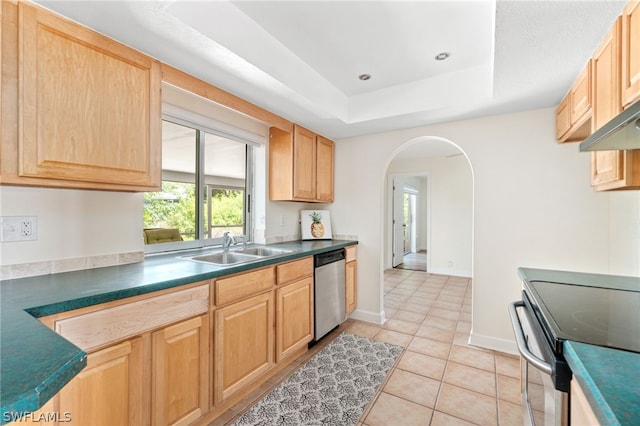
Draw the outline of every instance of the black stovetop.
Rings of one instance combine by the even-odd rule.
[[[562,353],[562,341],[569,340],[636,352],[640,353],[640,291],[616,288],[609,288],[578,284],[531,280],[525,283],[525,291],[529,296],[538,317],[543,317],[545,332],[557,351]]]

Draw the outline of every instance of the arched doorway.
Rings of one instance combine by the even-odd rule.
[[[426,273],[471,278],[473,266],[473,176],[470,162],[464,152],[455,144],[445,139],[427,136],[413,139],[401,145],[394,153],[387,166],[384,193],[384,207],[383,270],[387,270],[397,265],[407,250],[404,234],[411,233],[409,252],[425,251]],[[412,194],[414,204],[412,217],[409,223],[398,223],[401,219],[398,206],[406,193]],[[406,215],[406,208],[401,212]]]

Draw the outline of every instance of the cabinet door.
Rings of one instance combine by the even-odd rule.
[[[274,292],[270,291],[220,309],[216,310],[214,314],[214,378],[214,402],[220,402],[239,390],[245,385],[269,370],[274,364]]]
[[[70,413],[71,420],[68,424],[81,426],[100,425],[130,425],[135,426],[143,424],[144,407],[143,402],[143,370],[143,361],[142,338],[134,338],[88,355],[87,366],[57,394],[57,410],[61,413]]]
[[[570,417],[572,425],[599,425],[601,424],[592,409],[586,396],[582,390],[574,375],[570,383],[571,389]]]
[[[627,106],[640,99],[640,0],[632,0],[626,6],[622,14],[622,105]]]
[[[203,315],[173,325],[153,333],[152,342],[152,402],[151,417],[153,425],[183,425],[190,424],[207,412],[208,403],[209,353],[209,334],[208,315]]]
[[[590,60],[574,82],[568,93],[558,106],[556,110],[556,137],[559,142],[572,142],[581,141],[591,135],[592,128],[591,113],[593,96],[592,95],[592,64]]]
[[[593,131],[597,130],[621,112],[620,91],[620,19],[618,19],[610,30],[594,53],[592,60],[593,112],[592,121]]]
[[[619,28],[619,21],[618,19],[593,55],[593,112],[592,123],[594,132],[618,114],[621,110],[619,91],[620,84],[619,73],[619,39],[620,35]],[[595,186],[613,182],[622,178],[622,153],[615,151],[592,152],[592,168],[591,183]]]
[[[40,8],[21,2],[19,6],[19,91],[18,106],[20,121],[18,137],[18,172],[20,176],[154,188],[160,185],[161,115],[160,80],[160,66],[157,61],[101,35]]]
[[[333,202],[334,196],[334,145],[333,141],[317,135],[316,158],[316,174],[317,178],[316,195],[318,201],[325,202]]]
[[[277,289],[276,292],[276,309],[277,313],[276,332],[276,362],[279,362],[307,345],[313,339],[313,279],[309,277]]]
[[[591,107],[591,93],[592,89],[591,84],[591,64],[589,63],[578,76],[570,91],[571,120],[571,124],[574,125],[580,122],[583,116],[588,113],[588,112]]]
[[[293,167],[293,195],[294,199],[314,200],[316,197],[316,138],[315,134],[303,128],[296,126],[294,130]]]
[[[571,111],[569,105],[569,99],[570,97],[568,93],[558,106],[556,110],[556,139],[561,142],[565,140],[564,137],[571,128]]]
[[[617,181],[624,178],[623,177],[624,168],[623,170],[624,155],[623,151],[596,151],[592,153],[591,170],[592,174],[591,181],[592,185],[597,186]]]
[[[349,314],[354,311],[356,307],[357,295],[357,263],[355,260],[346,263],[345,267],[346,271],[346,277],[345,281],[346,289],[346,300],[345,298],[346,313]]]
[[[613,190],[620,189],[640,189],[640,150],[628,150],[626,151],[596,151],[592,152],[591,172],[592,172],[592,183],[597,191]]]

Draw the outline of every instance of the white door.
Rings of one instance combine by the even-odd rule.
[[[404,203],[403,196],[404,194],[403,187],[397,179],[394,179],[393,186],[393,213],[392,218],[393,240],[393,244],[392,267],[396,267],[403,262],[404,250],[404,220],[403,209]]]
[[[408,231],[410,244],[409,250],[412,254],[417,252],[417,222],[418,218],[417,211],[417,195],[412,193],[408,194],[409,202],[409,227]]]

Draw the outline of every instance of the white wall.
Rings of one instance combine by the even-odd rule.
[[[610,244],[609,269],[610,273],[618,275],[640,276],[640,191],[619,191],[610,193],[610,208],[611,212],[610,233]]]
[[[589,183],[590,154],[579,153],[577,144],[557,144],[554,137],[555,125],[553,108],[417,128],[340,140],[336,144],[336,199],[332,207],[335,231],[359,235],[358,260],[358,306],[355,316],[364,319],[382,319],[382,285],[384,245],[384,198],[385,174],[392,158],[407,142],[424,137],[441,137],[458,145],[468,156],[474,176],[473,227],[473,275],[474,281],[472,342],[501,350],[513,350],[513,338],[507,315],[507,304],[520,298],[521,285],[516,269],[521,266],[603,273],[609,272],[610,222],[610,194],[592,192]],[[367,162],[353,162],[366,155]]]
[[[143,195],[139,193],[130,193],[2,186],[0,190],[0,211],[2,216],[37,216],[37,241],[0,243],[0,264],[3,268],[1,278],[8,278],[10,273],[6,265],[32,263],[20,271],[16,271],[10,276],[35,275],[45,273],[122,263],[141,260],[144,248],[142,230]],[[126,260],[121,257],[127,254],[132,254]],[[32,267],[32,271],[24,269]],[[58,263],[49,263],[53,260]]]
[[[426,174],[426,187],[420,191],[422,209],[424,220],[421,221],[427,241],[421,242],[427,249],[427,271],[434,273],[470,277],[472,272],[473,177],[468,161],[464,155],[445,158],[435,158],[404,160],[394,160],[389,166],[388,175],[403,174]],[[390,244],[385,243],[385,266],[389,268]],[[390,220],[384,220],[385,235],[390,236]],[[426,229],[431,229],[429,234]]]

